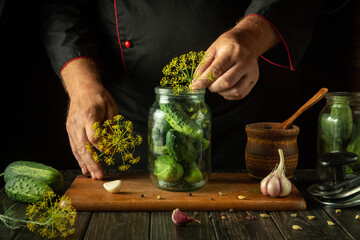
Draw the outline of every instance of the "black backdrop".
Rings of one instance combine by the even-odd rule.
[[[77,168],[77,164],[71,152],[65,128],[67,97],[59,79],[52,70],[41,41],[40,32],[39,6],[33,1],[6,1],[0,20],[0,55],[2,59],[0,70],[2,106],[1,111],[2,121],[1,134],[2,142],[0,166],[1,171],[11,162],[17,160],[28,160],[46,163],[58,169]],[[353,65],[349,59],[356,53],[351,47],[356,33],[355,29],[359,29],[360,24],[358,20],[354,20],[358,6],[358,1],[351,1],[345,7],[331,14],[320,13],[313,40],[301,64],[295,72],[275,67],[260,60],[260,64],[262,69],[271,73],[271,78],[266,83],[268,95],[268,121],[282,121],[286,119],[292,114],[317,91],[322,87],[327,87],[331,91],[360,91],[360,82],[359,65]],[[317,117],[326,100],[323,100],[298,118],[294,123],[302,128],[298,139],[300,153],[299,168],[315,168],[316,137],[317,133]],[[331,10],[340,5],[344,1],[330,1],[322,10]],[[359,59],[359,47],[358,45],[357,55]]]

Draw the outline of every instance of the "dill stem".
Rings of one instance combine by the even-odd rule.
[[[26,223],[34,223],[34,224],[43,226],[44,225],[48,225],[51,220],[51,218],[49,219],[45,222],[44,223],[31,221],[29,220],[16,219],[2,214],[0,214],[0,218],[1,220],[5,219],[7,220],[19,222]]]

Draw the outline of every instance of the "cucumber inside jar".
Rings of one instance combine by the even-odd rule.
[[[159,108],[155,111],[161,111],[163,118],[154,118],[154,123],[152,124],[150,150],[154,159],[153,168],[153,173],[156,182],[156,186],[163,189],[173,191],[183,191],[196,190],[202,188],[206,183],[209,172],[207,164],[210,159],[209,144],[210,146],[210,118],[207,108],[201,102],[177,101],[170,101],[166,103],[160,103]]]

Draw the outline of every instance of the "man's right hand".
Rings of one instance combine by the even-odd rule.
[[[90,172],[92,179],[102,179],[104,174],[101,164],[94,161],[91,154],[86,149],[86,143],[88,142],[95,146],[98,140],[94,138],[94,132],[92,129],[92,125],[96,122],[102,122],[107,119],[112,119],[118,112],[117,106],[112,96],[104,87],[101,83],[95,64],[90,59],[80,58],[71,62],[65,67],[61,73],[62,80],[69,95],[70,101],[67,118],[66,127],[72,151],[84,175]]]

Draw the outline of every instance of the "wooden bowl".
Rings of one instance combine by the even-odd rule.
[[[283,151],[285,160],[286,172],[286,176],[291,179],[297,167],[298,159],[298,152],[297,137],[299,133],[299,126],[293,125],[288,129],[270,129],[279,123],[271,122],[261,122],[259,123],[254,123],[246,125],[245,129],[247,134],[247,142],[245,152],[245,159],[246,167],[251,177],[258,179],[262,179],[268,175],[275,167],[279,163],[280,159],[278,151],[280,147]]]

